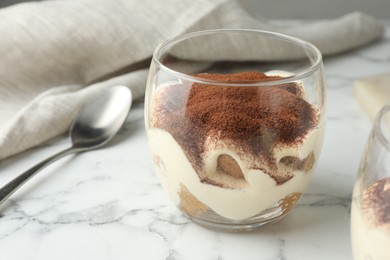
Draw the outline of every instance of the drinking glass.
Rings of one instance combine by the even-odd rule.
[[[254,30],[221,29],[188,33],[169,40],[158,46],[153,55],[147,86],[145,104],[145,120],[147,136],[154,166],[164,188],[181,211],[193,221],[208,228],[229,231],[251,230],[283,217],[293,208],[309,184],[311,176],[319,157],[323,139],[325,120],[325,84],[321,54],[317,48],[306,41],[273,32]]]
[[[351,222],[351,236],[354,259],[357,260],[361,259],[380,260],[390,259],[390,250],[387,248],[390,244],[390,104],[382,108],[375,120],[360,164],[359,173],[355,182],[352,199]]]

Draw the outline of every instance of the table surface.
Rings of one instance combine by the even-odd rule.
[[[135,103],[124,127],[116,138],[103,149],[67,157],[46,168],[31,180],[0,207],[0,259],[14,260],[37,259],[66,259],[101,260],[116,259],[218,259],[223,260],[246,259],[283,260],[345,260],[352,259],[350,240],[350,207],[352,190],[362,152],[372,124],[371,120],[353,97],[353,84],[356,79],[390,71],[390,22],[384,22],[387,30],[384,39],[363,48],[339,55],[325,58],[324,63],[326,72],[328,107],[326,134],[321,157],[308,190],[293,211],[280,221],[249,233],[226,233],[211,231],[192,223],[179,212],[162,189],[152,166],[144,130],[143,103]],[[0,186],[37,162],[68,146],[70,141],[63,136],[42,146],[0,162]]]

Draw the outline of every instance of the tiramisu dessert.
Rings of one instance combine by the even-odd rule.
[[[242,220],[256,216],[271,208],[278,208],[280,216],[289,211],[294,205],[306,188],[311,178],[311,172],[318,157],[322,142],[323,130],[319,123],[320,117],[318,108],[306,101],[306,95],[300,82],[258,87],[248,86],[232,86],[232,83],[264,82],[281,78],[273,73],[268,75],[260,72],[243,72],[234,74],[197,74],[196,77],[208,80],[211,83],[203,83],[180,81],[159,86],[150,100],[150,110],[146,117],[148,141],[154,157],[154,163],[163,185],[184,212],[193,217],[200,217],[207,212],[232,220]],[[228,86],[211,81],[226,82]]]
[[[351,234],[354,259],[357,260],[364,260],[368,259],[373,260],[385,260],[390,259],[390,251],[388,247],[390,244],[390,177],[388,178],[382,179],[362,189],[361,186],[361,180],[358,180],[355,185],[352,203],[351,222]]]

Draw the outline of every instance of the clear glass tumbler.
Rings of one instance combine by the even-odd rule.
[[[352,200],[351,221],[351,236],[354,259],[359,260],[367,259],[374,260],[385,260],[390,259],[390,251],[388,247],[390,244],[390,104],[381,109],[374,122],[372,130],[362,157],[358,175],[355,183]]]
[[[305,41],[277,33],[253,30],[209,30],[181,35],[162,44],[155,50],[151,64],[146,92],[145,117],[148,142],[152,152],[154,165],[163,186],[178,207],[195,222],[209,228],[230,231],[250,230],[283,217],[292,209],[310,182],[313,169],[318,161],[323,139],[325,111],[325,91],[322,58],[317,48]]]

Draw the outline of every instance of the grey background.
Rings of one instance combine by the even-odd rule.
[[[322,19],[335,18],[354,11],[361,11],[381,19],[390,19],[390,0],[240,0],[250,13],[256,17],[260,17],[270,19]],[[0,7],[3,7],[23,1],[24,0],[0,0]],[[164,0],[155,0],[159,2]]]
[[[361,11],[380,19],[390,19],[390,0],[312,0],[240,0],[248,9],[249,12],[256,16],[272,19],[330,19],[342,16],[342,15],[356,11]]]

